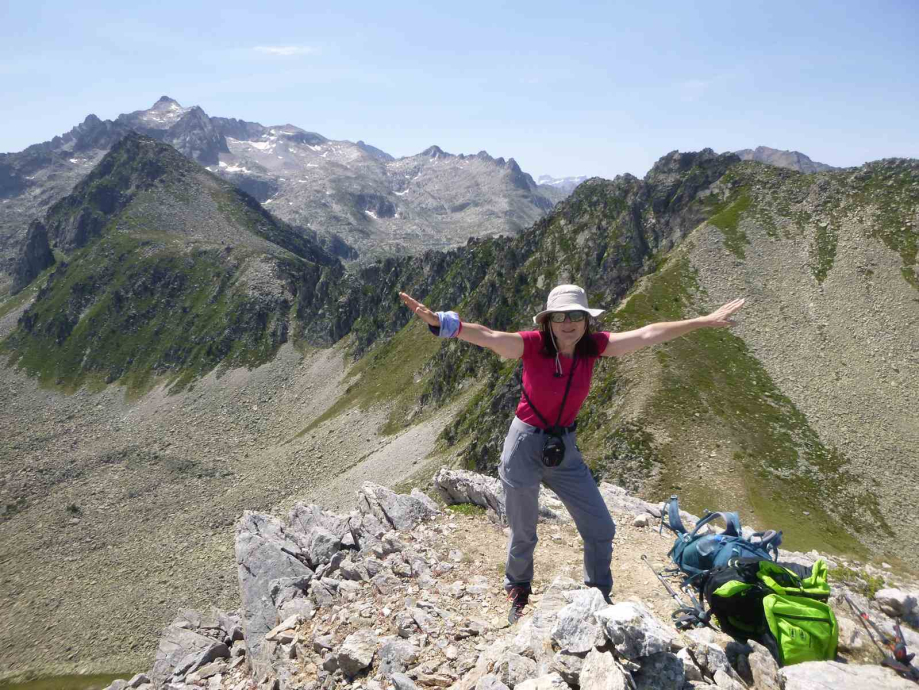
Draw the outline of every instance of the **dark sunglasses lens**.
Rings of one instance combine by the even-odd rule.
[[[575,311],[571,312],[555,312],[549,315],[549,319],[554,323],[562,323],[566,320],[566,316],[571,322],[579,322],[584,320],[587,316],[585,312],[581,311]]]

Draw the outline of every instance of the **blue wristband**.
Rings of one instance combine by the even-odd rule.
[[[431,332],[441,338],[453,338],[457,336],[461,328],[461,322],[457,313],[452,311],[446,312],[435,312],[440,322],[440,327],[428,326]]]

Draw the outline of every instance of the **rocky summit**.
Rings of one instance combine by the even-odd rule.
[[[486,569],[475,552],[486,541],[503,541],[503,491],[496,480],[469,472],[441,470],[432,481],[437,501],[417,490],[405,496],[368,482],[358,490],[356,510],[341,515],[299,502],[283,517],[247,512],[236,523],[235,549],[241,605],[237,610],[180,611],[163,632],[150,670],[110,685],[109,690],[206,687],[210,690],[244,690],[251,687],[405,689],[443,686],[459,690],[515,688],[612,688],[654,690],[812,690],[832,680],[834,690],[914,688],[914,684],[871,660],[870,641],[843,597],[854,598],[881,628],[892,634],[893,615],[913,625],[919,623],[919,590],[885,589],[869,598],[842,583],[835,583],[831,602],[840,623],[839,656],[835,661],[812,662],[780,668],[770,652],[755,641],[740,641],[706,626],[679,633],[667,615],[677,604],[656,594],[646,601],[618,582],[612,604],[571,577],[572,563],[556,562],[535,592],[523,618],[510,627],[505,618],[500,569]],[[630,557],[658,539],[649,523],[660,517],[661,507],[632,497],[619,487],[600,484],[606,503],[626,533],[620,544]],[[554,494],[542,492],[541,531],[552,529],[552,540],[572,539],[570,520]],[[818,554],[782,553],[785,561],[811,566]],[[919,633],[909,626],[904,631],[909,646],[919,644]],[[690,526],[699,519],[687,514]]]

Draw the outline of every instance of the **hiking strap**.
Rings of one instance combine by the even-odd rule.
[[[573,378],[573,374],[579,360],[576,354],[569,373],[567,383],[555,426],[551,427],[545,417],[537,409],[530,399],[527,393],[521,377],[521,389],[525,399],[530,407],[537,416],[546,426],[546,431],[551,431],[558,428],[564,408],[570,389]]]
[[[679,534],[685,534],[688,532],[680,516],[680,512],[678,502],[678,498],[676,495],[672,495],[667,504],[667,526],[673,531]]]
[[[703,517],[696,525],[689,537],[694,537],[702,527],[715,519],[720,517],[725,523],[726,527],[723,533],[726,536],[733,536],[742,538],[742,533],[738,512],[712,512]]]

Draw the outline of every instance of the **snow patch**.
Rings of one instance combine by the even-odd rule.
[[[376,220],[378,220],[378,218],[374,212],[369,210],[365,210],[365,213],[370,216]]]
[[[394,192],[394,194],[398,196],[402,196],[408,193],[409,190],[404,190],[406,191],[398,192]]]
[[[258,149],[263,151],[268,150],[274,146],[271,142],[253,142],[244,142]]]
[[[319,165],[317,164],[308,163],[307,166],[308,167],[319,167]]]
[[[228,164],[222,161],[219,162],[219,167],[224,168],[228,167]]]

